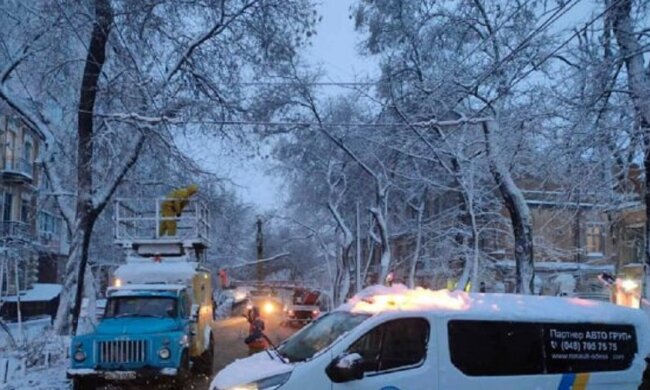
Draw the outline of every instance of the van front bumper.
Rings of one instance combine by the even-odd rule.
[[[167,377],[173,377],[177,375],[178,371],[176,368],[145,368],[134,370],[100,370],[80,368],[78,369],[68,369],[66,373],[68,379],[80,378],[87,379],[92,379],[100,381],[135,381],[143,379],[147,379]]]

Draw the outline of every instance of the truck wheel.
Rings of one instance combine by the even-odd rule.
[[[203,353],[195,362],[194,366],[197,373],[203,374],[209,377],[213,374],[214,361],[215,351],[215,344],[212,335],[210,335],[210,340],[208,348]]]
[[[75,390],[93,390],[97,387],[96,386],[94,382],[88,379],[82,378],[74,378],[72,382],[72,389]]]
[[[182,355],[180,364],[174,384],[174,388],[178,390],[183,390],[188,388],[189,383],[191,375],[190,370],[190,362],[187,350],[185,350]]]

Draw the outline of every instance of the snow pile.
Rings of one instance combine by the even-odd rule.
[[[237,359],[219,372],[210,385],[210,389],[226,389],[272,376],[285,373],[292,370],[293,366],[282,362],[277,358],[273,361],[265,351],[243,359]]]
[[[70,388],[70,383],[66,378],[65,373],[68,363],[67,362],[59,362],[56,366],[52,366],[48,368],[40,368],[28,369],[24,376],[10,380],[9,382],[3,385],[0,383],[0,389],[7,390],[20,390],[24,389],[37,390],[66,390]]]
[[[0,389],[14,390],[21,389],[69,389],[69,384],[65,377],[65,370],[69,363],[67,352],[70,344],[70,338],[66,336],[57,336],[47,329],[42,331],[37,335],[18,339],[19,345],[15,348],[6,348],[0,351],[0,377]],[[10,368],[7,372],[2,369]]]

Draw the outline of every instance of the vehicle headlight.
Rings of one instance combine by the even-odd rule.
[[[289,372],[272,376],[255,381],[247,384],[241,385],[226,389],[227,390],[273,390],[277,389],[285,383],[287,382],[291,375],[291,371]]]
[[[171,354],[170,349],[166,347],[162,347],[158,352],[159,357],[164,360],[169,359]]]
[[[77,350],[74,354],[74,360],[78,362],[81,362],[85,360],[86,358],[86,354],[81,350]]]
[[[266,302],[263,307],[263,309],[265,313],[270,314],[274,312],[275,311],[275,307],[273,303],[271,302]]]

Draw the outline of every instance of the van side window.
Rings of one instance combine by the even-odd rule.
[[[463,321],[459,320],[448,322],[449,344],[452,363],[465,374],[472,376],[527,375],[543,373],[542,331],[540,324],[494,321]]]
[[[379,361],[381,349],[381,343],[385,327],[380,325],[364,335],[351,346],[348,351],[351,353],[358,353],[363,359],[363,372],[374,372],[379,370]]]
[[[416,365],[422,362],[425,358],[430,329],[428,321],[421,318],[408,318],[390,321],[380,325],[364,335],[349,348],[348,353],[359,353],[363,359],[364,372],[379,372]]]
[[[636,329],[631,325],[623,324],[577,323],[543,323],[475,320],[453,320],[448,322],[448,336],[451,361],[462,373],[471,376],[505,376],[614,371],[624,370],[630,367],[637,352]]]

